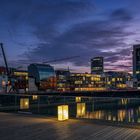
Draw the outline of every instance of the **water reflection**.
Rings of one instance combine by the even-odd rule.
[[[75,101],[77,102],[81,102],[81,97],[75,97]]]
[[[69,107],[69,117],[72,118],[80,118],[93,119],[106,121],[126,123],[140,123],[140,99],[130,99],[122,98],[118,99],[114,98],[102,98],[82,97],[71,97],[67,96],[67,97],[62,96],[58,96],[32,95],[24,95],[20,96],[20,95],[15,96],[11,95],[7,96],[5,95],[1,95],[0,98],[0,107],[1,105],[0,111],[8,111],[12,112],[12,111],[16,112],[21,111],[28,111],[32,113],[33,114],[38,114],[42,115],[49,116],[57,117],[57,106],[62,105],[66,105],[66,103]]]
[[[102,100],[94,99],[94,101],[89,103],[90,102],[86,103],[86,110],[85,115],[80,116],[76,115],[77,118],[83,118],[92,119],[108,121],[117,122],[134,123],[140,123],[140,100],[128,99],[117,99],[109,100],[111,99],[106,100]]]
[[[81,117],[85,116],[86,112],[86,104],[84,103],[77,103],[77,115],[75,116],[80,117]]]
[[[23,109],[29,109],[29,99],[27,98],[21,98],[20,101],[20,107],[21,111]]]

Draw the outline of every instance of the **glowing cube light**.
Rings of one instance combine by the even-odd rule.
[[[58,119],[59,121],[68,120],[69,118],[69,110],[68,105],[62,105],[58,106]]]
[[[77,103],[77,117],[80,117],[85,116],[86,108],[86,104],[84,103]]]
[[[81,102],[81,97],[76,97],[76,102]]]
[[[21,98],[20,101],[20,109],[29,109],[29,99],[27,98]]]
[[[33,100],[37,100],[38,98],[38,96],[37,95],[33,95],[32,98]]]

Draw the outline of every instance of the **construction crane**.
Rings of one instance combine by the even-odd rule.
[[[6,69],[6,73],[7,75],[8,81],[11,81],[11,78],[9,70],[7,61],[6,57],[3,46],[3,43],[0,43],[0,45],[2,52],[3,57]],[[8,82],[6,84],[6,91],[7,93]]]
[[[72,59],[80,57],[81,56],[70,56],[72,57],[68,57],[57,59],[51,60],[43,62],[43,64],[56,62],[61,61],[69,60]]]
[[[2,49],[2,54],[3,56],[6,69],[6,72],[8,81],[6,85],[6,93],[7,91],[7,87],[10,85],[8,85],[10,81],[11,87],[8,92],[12,91],[10,90],[17,91],[17,89],[16,89],[14,80],[11,75],[8,65],[5,53],[3,46],[3,43],[0,43],[1,51]]]
[[[7,76],[10,77],[10,74],[7,61],[4,50],[3,45],[3,43],[0,43],[1,48],[4,60],[6,68]]]

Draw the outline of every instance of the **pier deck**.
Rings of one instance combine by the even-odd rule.
[[[9,114],[7,113],[0,113],[0,140],[11,140],[9,139],[18,140],[80,140],[110,140],[140,140],[140,131],[139,129],[129,128],[119,127],[104,125],[96,124],[92,122],[89,122],[81,120],[77,120],[71,119],[67,121],[60,122],[53,118],[46,118],[28,115]]]

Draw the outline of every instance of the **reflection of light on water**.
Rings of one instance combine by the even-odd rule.
[[[110,122],[111,118],[111,115],[108,115],[108,119]]]
[[[81,117],[85,116],[86,110],[86,104],[84,103],[77,103],[77,117]]]
[[[118,110],[118,121],[122,121],[121,122],[125,120],[126,116],[126,111],[124,110]]]
[[[76,116],[78,117],[90,119],[104,120],[108,121],[117,122],[124,122],[131,123],[136,122],[140,123],[140,105],[139,107],[140,101],[134,100],[128,99],[120,99],[118,100],[113,100],[106,102],[103,101],[103,105],[102,102],[100,100],[96,102],[87,103],[86,109],[85,113],[80,113],[83,112],[82,109],[77,110],[77,114]]]
[[[27,98],[21,98],[20,101],[20,109],[29,109],[29,99]]]
[[[133,109],[129,109],[131,110],[128,110],[128,121],[130,122],[134,122],[134,117],[133,119],[134,115]]]
[[[113,121],[116,121],[116,117],[114,115],[113,117]]]
[[[38,96],[37,95],[33,95],[32,98],[33,100],[37,100],[38,98]]]
[[[81,97],[77,97],[75,98],[76,102],[81,102]]]
[[[121,99],[121,104],[123,105],[127,105],[128,103],[128,99]]]
[[[140,118],[138,118],[137,122],[140,123]]]
[[[85,118],[98,119],[103,119],[104,115],[104,111],[94,111],[92,112],[86,112]]]

